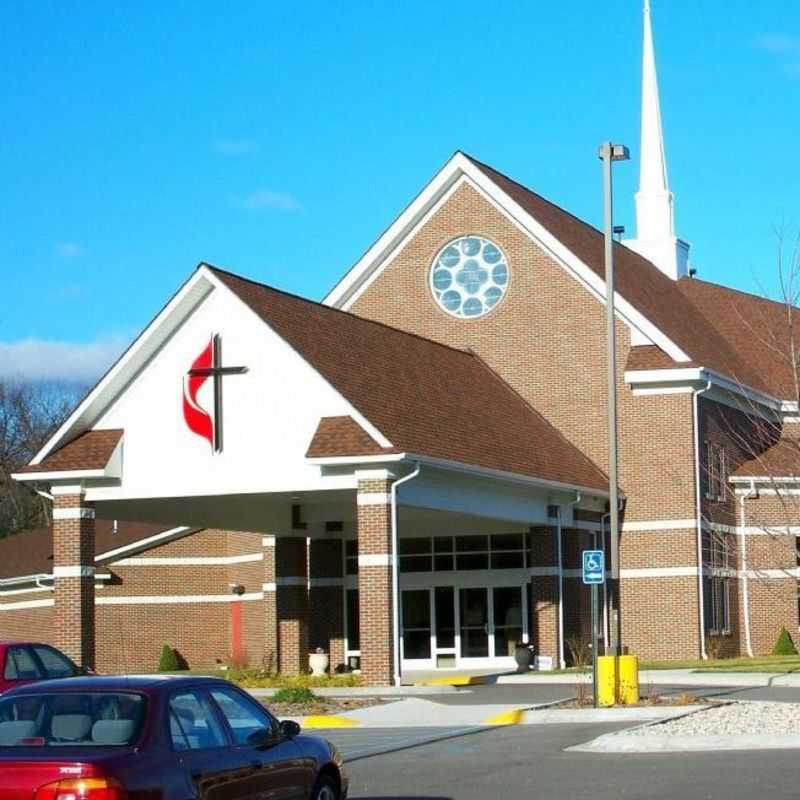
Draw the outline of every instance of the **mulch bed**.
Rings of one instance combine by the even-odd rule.
[[[382,704],[384,700],[374,697],[343,698],[321,698],[319,702],[306,704],[282,703],[272,703],[269,698],[265,698],[261,701],[276,717],[294,717],[318,715],[331,715]]]

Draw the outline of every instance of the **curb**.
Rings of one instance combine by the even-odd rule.
[[[336,715],[313,715],[307,717],[297,718],[303,729],[315,729],[352,728],[361,726],[361,722],[358,720]]]
[[[481,721],[481,725],[493,726],[518,725],[524,722],[527,710],[526,708],[513,708],[489,717]]]
[[[447,686],[454,687],[458,687],[478,685],[486,685],[490,678],[496,680],[496,676],[488,675],[476,675],[460,674],[440,677],[423,680],[413,684],[413,686],[422,687],[442,687]]]

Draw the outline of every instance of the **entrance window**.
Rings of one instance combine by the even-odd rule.
[[[449,536],[437,536],[432,538],[416,537],[400,540],[400,571],[404,573],[414,572],[469,571],[495,569],[520,569],[525,567],[525,533],[510,533],[506,534]]]
[[[460,590],[459,596],[460,606],[460,628],[461,656],[465,658],[477,658],[488,657],[488,613],[487,590],[483,588],[466,588]]]

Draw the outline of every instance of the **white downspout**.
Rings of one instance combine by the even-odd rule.
[[[564,614],[564,595],[563,570],[562,527],[561,506],[559,505],[557,517],[557,541],[558,555],[557,559],[558,569],[559,604],[558,625],[559,655],[559,665],[561,669],[565,669]],[[582,497],[581,492],[576,492],[576,499],[567,504],[567,507],[571,507],[579,503]]]
[[[740,497],[740,526],[741,548],[742,587],[743,599],[743,616],[746,650],[748,657],[753,657],[750,622],[749,589],[749,584],[747,554],[747,546],[745,501],[758,495],[752,478],[749,491]]]
[[[395,686],[399,687],[401,683],[400,635],[400,600],[399,577],[399,541],[397,515],[397,488],[401,485],[414,479],[420,474],[421,466],[418,460],[414,470],[407,475],[393,482],[390,489],[391,503],[392,572],[392,622],[393,644],[393,676]]]
[[[705,625],[704,602],[702,535],[702,506],[700,468],[700,458],[698,396],[708,391],[712,383],[708,379],[705,388],[692,392],[695,460],[696,523],[696,539],[698,566],[698,611],[699,617],[700,651],[702,660],[708,659],[705,643]]]

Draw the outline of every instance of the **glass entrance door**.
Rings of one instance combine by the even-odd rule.
[[[475,588],[462,588],[459,592],[459,609],[460,655],[461,659],[474,658],[485,658],[489,656],[489,625],[488,590],[484,586]]]
[[[402,595],[402,655],[404,661],[431,661],[431,601],[429,588],[420,590],[403,590]]]
[[[517,646],[523,639],[523,595],[521,586],[514,587],[496,587],[492,589],[493,646],[493,657],[513,657]]]

